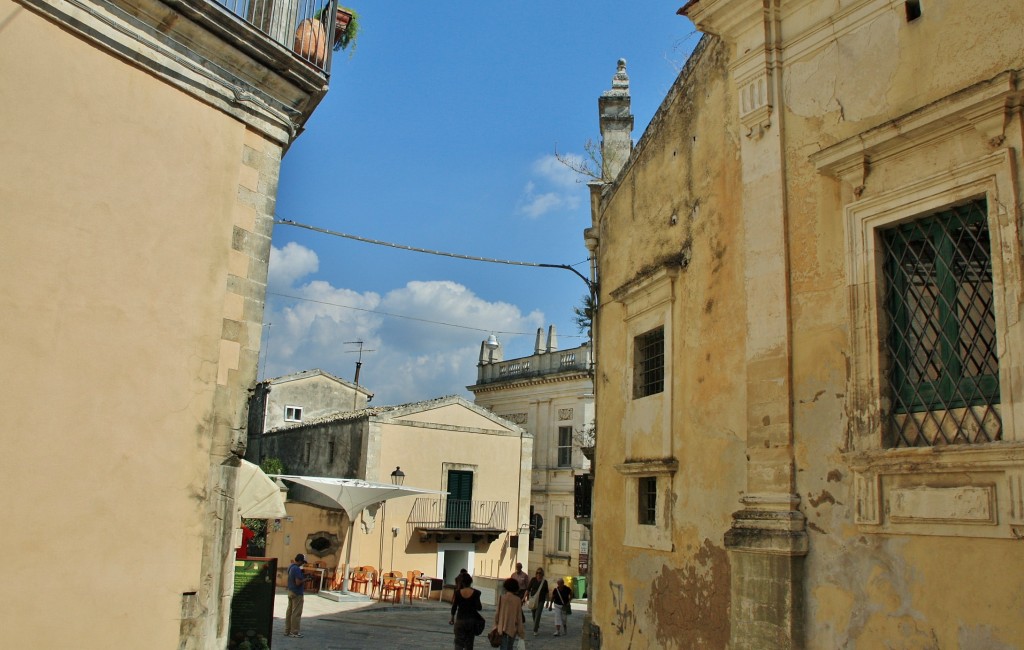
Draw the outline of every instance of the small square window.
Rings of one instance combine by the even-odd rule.
[[[302,414],[303,408],[296,406],[286,406],[284,419],[288,422],[302,422]]]
[[[558,440],[557,459],[558,467],[571,467],[572,463],[572,427],[568,426],[562,426],[558,428]]]
[[[657,477],[642,477],[638,479],[638,523],[641,525],[656,525],[657,501]]]
[[[663,392],[665,363],[664,352],[664,327],[659,327],[634,338],[634,398],[640,398]]]

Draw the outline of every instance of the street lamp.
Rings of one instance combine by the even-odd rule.
[[[396,468],[391,474],[391,481],[393,485],[399,486],[404,485],[405,473],[400,470],[400,467],[395,466]]]
[[[381,573],[383,573],[383,556],[384,536],[386,520],[386,500],[381,503],[381,529],[379,549],[378,567]],[[395,470],[390,475],[392,484],[398,486],[403,486],[405,478],[405,473],[401,471],[400,467],[396,466]],[[394,538],[397,534],[394,531],[399,529],[393,529],[392,550],[392,565],[390,570],[393,570],[393,558]]]

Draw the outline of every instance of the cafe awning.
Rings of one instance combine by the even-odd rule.
[[[258,466],[248,461],[242,460],[237,472],[236,493],[236,503],[240,517],[244,518],[267,519],[278,519],[286,516],[284,498],[280,486]]]

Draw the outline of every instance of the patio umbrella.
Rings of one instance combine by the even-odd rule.
[[[276,482],[263,472],[260,467],[248,461],[242,460],[237,472],[236,500],[239,516],[243,518],[268,519],[278,519],[286,516],[284,501],[280,486]]]
[[[274,475],[278,478],[304,486],[323,495],[346,511],[350,519],[350,528],[344,566],[349,566],[352,547],[355,519],[365,507],[391,499],[400,497],[427,494],[443,495],[448,492],[398,485],[369,482],[361,479],[299,476],[291,475]],[[349,579],[347,572],[345,573],[342,591],[348,591]]]

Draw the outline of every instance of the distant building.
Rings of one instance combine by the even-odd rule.
[[[4,620],[0,648],[174,648],[190,650],[226,648],[233,579],[236,473],[245,449],[246,394],[256,379],[275,200],[282,157],[327,91],[329,60],[312,63],[293,52],[295,24],[327,3],[262,3],[274,25],[257,26],[218,3],[205,0],[0,0],[0,120],[0,190],[3,232],[0,236],[0,361],[8,377],[0,397],[3,413],[3,476],[14,491],[0,543],[10,586],[0,597]],[[54,593],[66,604],[54,609]]]
[[[250,402],[249,413],[247,458],[258,465],[267,455],[263,450],[263,432],[311,422],[328,415],[346,411],[355,411],[365,408],[374,395],[362,387],[318,369],[312,369],[262,381],[255,385]]]
[[[1013,648],[1024,638],[1021,596],[1024,526],[1024,270],[1022,250],[1024,3],[1018,0],[984,2],[860,0],[825,2],[690,0],[681,10],[705,34],[635,147],[630,143],[629,84],[624,60],[598,103],[605,161],[615,162],[592,188],[592,226],[585,235],[597,261],[600,292],[596,319],[598,436],[595,461],[591,627],[584,637],[602,648],[720,649],[945,648]]]
[[[381,483],[391,483],[391,473],[400,466],[405,485],[448,492],[447,496],[404,497],[387,502],[386,509],[368,508],[357,518],[351,554],[352,567],[370,565],[379,570],[418,571],[451,582],[462,567],[479,576],[506,577],[514,570],[514,557],[509,553],[510,536],[528,521],[530,464],[533,437],[521,428],[457,396],[402,405],[372,407],[327,414],[265,431],[262,437],[263,455],[281,459],[287,474],[361,479]],[[274,523],[268,532],[267,555],[284,560],[299,552],[312,553],[311,559],[334,573],[344,561],[350,517],[299,485],[289,489],[288,519]]]
[[[533,356],[505,360],[500,342],[488,347],[487,342],[482,343],[476,384],[467,387],[474,395],[475,403],[529,430],[534,438],[531,506],[542,525],[539,539],[533,540],[533,550],[527,553],[531,531],[528,527],[519,531],[519,558],[531,568],[542,567],[553,576],[587,574],[586,559],[581,567],[580,543],[590,541],[587,529],[576,522],[574,508],[574,480],[576,475],[588,473],[590,464],[580,450],[593,442],[594,400],[591,375],[592,362],[591,347],[587,344],[559,351],[555,328],[551,325],[545,338],[543,329],[538,329]]]

